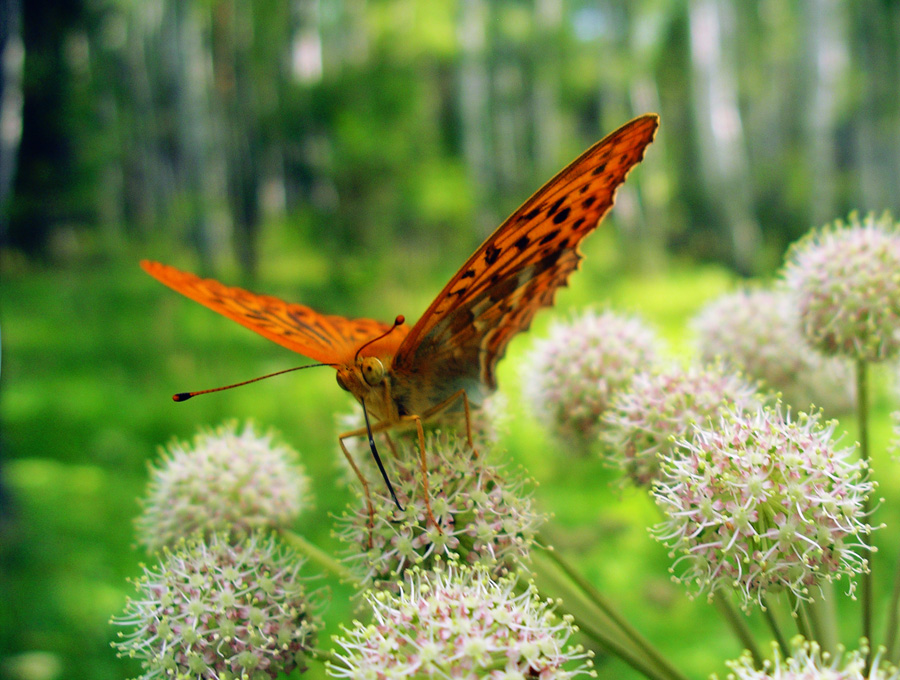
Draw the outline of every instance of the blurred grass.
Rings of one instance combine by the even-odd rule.
[[[133,545],[132,521],[146,482],[146,464],[170,438],[191,438],[198,427],[237,417],[277,428],[300,453],[313,481],[316,505],[305,514],[297,530],[329,553],[341,550],[331,533],[332,515],[341,513],[348,496],[339,482],[334,417],[351,407],[346,395],[336,388],[332,370],[307,371],[178,405],[169,400],[173,392],[221,385],[302,363],[302,359],[160,286],[137,269],[137,255],[114,262],[50,269],[30,265],[8,269],[3,280],[2,444],[3,448],[2,605],[0,609],[0,653],[7,676],[16,664],[33,663],[31,678],[76,677],[104,680],[138,674],[138,665],[117,658],[108,645],[116,633],[108,618],[121,611],[144,556]],[[603,266],[586,268],[558,298],[556,310],[541,313],[532,331],[514,342],[500,369],[501,386],[512,405],[512,425],[504,443],[513,467],[521,465],[541,483],[535,493],[542,508],[555,514],[547,532],[562,551],[692,678],[725,670],[721,662],[740,651],[706,602],[692,602],[669,579],[667,554],[648,537],[645,527],[657,520],[655,508],[641,493],[617,488],[616,476],[598,460],[566,456],[518,406],[518,385],[528,376],[523,354],[552,319],[589,304],[606,304],[645,315],[669,339],[677,356],[690,351],[684,322],[703,302],[731,286],[730,277],[719,268],[675,267],[652,276],[625,275],[608,232],[588,240],[588,263],[596,250]],[[413,320],[453,272],[443,263],[432,272],[433,284],[409,286],[402,271],[396,278],[382,268],[383,283],[350,286],[354,300],[328,300],[323,311],[391,318],[400,311]],[[333,271],[309,252],[294,259],[273,253],[270,278],[256,289],[316,305],[308,291],[327,290]],[[884,450],[890,435],[886,368],[873,375],[878,391],[872,442],[877,467],[891,471]],[[330,634],[353,617],[350,589],[330,579],[323,581],[331,600],[323,615],[329,625],[319,644],[328,648]],[[875,562],[883,606],[896,548],[890,545]],[[597,658],[601,673],[635,677],[622,663]],[[885,496],[898,498],[897,475],[878,474]],[[897,526],[896,502],[880,508],[877,519]],[[857,630],[855,607],[843,618],[851,647]],[[463,248],[449,261],[461,261],[470,250]],[[314,665],[310,677],[325,677],[320,666]]]

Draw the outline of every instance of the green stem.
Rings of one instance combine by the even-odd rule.
[[[638,672],[642,674],[650,680],[683,680],[683,676],[673,676],[660,670],[657,666],[649,664],[647,659],[629,645],[625,645],[611,636],[605,631],[591,623],[587,618],[572,616],[581,633],[595,642],[610,654],[618,658]]]
[[[674,680],[651,664],[644,654],[616,631],[611,621],[600,612],[580,593],[567,593],[558,608],[556,612],[569,615],[575,625],[583,635],[593,641],[604,653],[618,658],[631,667],[651,680]],[[540,570],[540,578],[554,593],[554,597],[548,597],[546,592],[539,590],[540,598],[548,600],[560,600],[556,595],[557,591],[566,591],[570,583],[564,583],[559,579],[566,578],[557,571]],[[527,590],[527,585],[521,582],[515,587],[519,593]]]
[[[756,668],[762,668],[762,658],[757,644],[745,621],[738,611],[736,611],[733,604],[725,596],[720,593],[716,593],[713,599],[714,603],[731,627],[736,636],[740,642],[750,653],[752,657]]]
[[[800,602],[800,607],[803,614],[803,619],[808,627],[810,632],[811,638],[807,638],[821,643],[821,638],[822,632],[820,628],[819,621],[815,615],[815,611],[812,607],[809,601],[804,600]]]
[[[762,605],[762,611],[764,618],[772,633],[775,640],[779,647],[784,658],[789,658],[791,655],[788,645],[780,626],[769,603],[765,597],[763,597]]]
[[[856,366],[857,390],[857,414],[859,434],[860,457],[868,471],[871,460],[869,451],[868,430],[868,365],[865,359],[857,359]],[[862,635],[869,643],[868,647],[870,651],[874,643],[872,636],[872,589],[873,585],[872,566],[872,561],[870,558],[868,571],[862,575],[861,588],[862,614]],[[871,508],[871,501],[867,496],[863,502],[863,510],[866,517],[869,513]],[[867,652],[866,665],[866,672],[868,672],[871,656]],[[870,545],[870,537],[862,538],[865,545]]]
[[[806,609],[801,604],[801,602],[795,595],[790,594],[790,602],[792,606],[792,615],[795,620],[799,633],[805,640],[810,641],[814,640],[809,621],[808,622]]]
[[[610,601],[568,563],[553,547],[546,544],[543,540],[539,540],[539,545],[543,548],[542,553],[565,574],[580,590],[590,603],[612,621],[622,634],[664,672],[666,676],[678,680],[686,680],[685,676],[678,671],[657,649],[614,608]]]
[[[836,653],[838,644],[836,626],[836,615],[834,605],[834,593],[832,584],[826,583],[821,587],[821,597],[810,601],[806,604],[816,639],[824,651]]]
[[[900,627],[900,557],[898,557],[897,563],[895,569],[895,574],[893,587],[889,607],[885,641],[886,647],[886,659],[895,664],[897,663],[898,627]]]
[[[342,580],[352,583],[356,583],[356,579],[350,570],[336,560],[330,555],[308,541],[300,535],[288,530],[283,530],[280,535],[294,548],[300,553],[338,577]]]

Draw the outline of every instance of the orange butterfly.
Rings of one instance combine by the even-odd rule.
[[[414,422],[417,427],[424,474],[424,440],[420,421],[464,407],[470,444],[469,400],[478,403],[497,386],[495,367],[513,336],[528,328],[537,310],[553,304],[556,290],[564,285],[581,260],[578,244],[595,228],[614,203],[615,192],[633,166],[640,162],[658,127],[658,115],[648,113],[624,125],[587,150],[528,199],[468,259],[411,329],[399,316],[393,325],[371,320],[321,314],[305,306],[227,286],[154,262],[142,261],[144,270],[171,288],[287,348],[337,369],[337,383],[361,403],[368,422],[369,414],[379,421],[370,431],[383,431],[404,422]],[[365,433],[367,429],[341,434],[338,441],[364,486],[371,517],[372,511],[367,482],[356,466],[342,440]],[[427,475],[423,475],[429,519],[435,523],[428,504]],[[382,468],[382,472],[396,503],[396,497]],[[185,394],[174,397],[179,401],[194,395]]]

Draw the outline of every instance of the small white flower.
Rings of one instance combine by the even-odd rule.
[[[654,487],[654,497],[669,519],[653,528],[656,538],[672,548],[678,579],[703,593],[736,587],[746,605],[763,597],[769,589],[787,589],[800,599],[812,599],[811,588],[819,584],[868,570],[867,560],[858,553],[867,549],[863,537],[871,531],[864,514],[865,498],[874,490],[863,462],[854,459],[855,447],[838,448],[832,438],[835,422],[821,423],[819,414],[800,414],[795,420],[776,408],[749,413],[729,412],[713,427],[695,427],[691,440],[678,443],[682,450],[674,457],[663,462],[661,479]]]
[[[305,666],[304,655],[314,646],[318,623],[310,611],[310,605],[298,573],[303,562],[291,551],[281,548],[272,536],[263,538],[255,534],[242,540],[214,535],[206,543],[196,538],[183,544],[174,552],[164,549],[158,567],[144,567],[144,574],[136,583],[138,595],[127,603],[125,613],[112,622],[132,629],[128,634],[120,633],[120,641],[114,644],[120,655],[140,659],[146,680],[174,677],[211,678],[256,676],[273,678]]]
[[[276,529],[290,526],[309,501],[309,481],[298,462],[298,454],[287,446],[276,443],[273,433],[259,434],[250,422],[239,431],[235,422],[197,434],[192,444],[177,441],[170,445],[160,464],[152,468],[143,511],[136,521],[139,541],[152,551],[171,545],[197,531],[207,536],[218,531],[237,537],[258,529]]]
[[[843,359],[826,357],[808,345],[800,331],[800,321],[795,299],[789,291],[753,288],[726,294],[707,303],[692,320],[701,359],[706,362],[720,360],[740,371],[751,380],[761,380],[763,389],[779,392],[784,402],[805,411],[813,404],[835,414],[851,411],[855,403],[855,384],[850,366]]]
[[[536,342],[523,364],[523,393],[534,414],[561,440],[584,451],[594,443],[602,425],[601,419],[615,393],[627,387],[635,372],[646,368],[657,359],[659,341],[654,332],[640,319],[610,311],[601,312],[587,311],[569,323],[553,323],[548,338]]]
[[[900,231],[887,213],[877,220],[871,213],[862,219],[853,212],[846,223],[840,220],[820,230],[815,230],[792,246],[784,272],[786,285],[796,297],[802,330],[809,342],[825,354],[838,355],[869,361],[882,361],[896,356],[900,350]]]
[[[898,669],[882,666],[880,654],[874,658],[871,669],[866,674],[866,663],[867,649],[849,652],[839,649],[837,654],[833,655],[822,650],[818,643],[806,641],[798,637],[792,643],[792,656],[783,658],[779,648],[773,644],[774,661],[765,660],[761,669],[757,668],[750,654],[746,653],[738,659],[726,663],[733,673],[728,676],[736,680],[896,680],[898,676]]]
[[[341,517],[338,536],[349,548],[347,560],[359,574],[361,581],[379,587],[393,587],[404,571],[417,564],[427,568],[442,558],[458,558],[468,562],[485,564],[496,573],[501,573],[527,559],[535,534],[544,517],[534,509],[530,493],[526,492],[524,480],[507,477],[500,468],[490,463],[490,451],[481,450],[476,455],[463,438],[430,433],[426,437],[426,470],[431,508],[440,528],[435,527],[427,516],[423,474],[417,441],[398,443],[398,457],[392,456],[385,461],[386,470],[403,508],[402,514],[396,507],[381,478],[370,484],[374,507],[374,518],[370,518],[366,503],[359,503],[355,511]],[[354,489],[363,496],[358,484]]]
[[[689,436],[694,425],[703,425],[717,420],[726,409],[757,410],[762,404],[753,387],[740,376],[726,370],[720,365],[682,367],[673,365],[662,369],[637,373],[628,388],[616,393],[604,418],[605,426],[600,436],[609,459],[623,469],[631,481],[638,486],[649,486],[659,475],[660,458],[673,458],[676,454],[675,440]]]
[[[370,591],[365,597],[372,610],[372,623],[367,625],[357,621],[334,640],[340,649],[336,654],[337,661],[328,665],[329,676],[341,678],[476,677],[497,680],[515,678],[552,678],[562,680],[584,675],[594,676],[589,659],[590,653],[567,644],[575,629],[569,619],[556,616],[547,602],[541,600],[533,588],[516,589],[516,579],[508,576],[494,579],[485,568],[451,564],[442,570],[429,572],[416,569],[408,572],[397,593]]]

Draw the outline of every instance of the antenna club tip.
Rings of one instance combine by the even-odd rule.
[[[172,400],[176,402],[181,402],[186,401],[195,395],[186,392],[184,393],[177,393],[172,396]]]
[[[394,323],[395,326],[399,326],[405,323],[405,317],[402,315],[397,315],[397,316]]]

